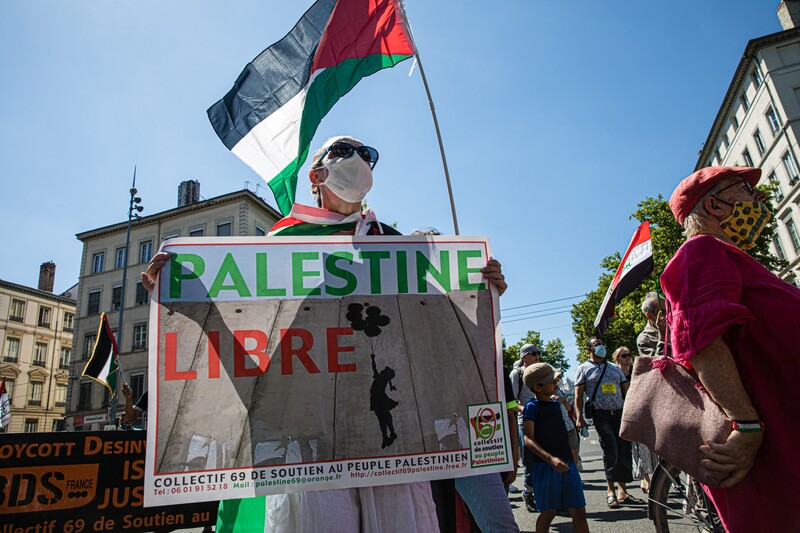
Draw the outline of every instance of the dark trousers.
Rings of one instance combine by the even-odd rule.
[[[601,447],[603,451],[603,461],[607,481],[626,483],[633,481],[631,443],[623,439],[619,436],[621,421],[621,410],[608,411],[595,409],[593,420],[595,428],[598,434]]]

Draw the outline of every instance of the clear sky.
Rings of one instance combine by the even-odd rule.
[[[601,257],[625,248],[637,224],[628,218],[640,199],[661,193],[667,197],[680,179],[689,174],[748,40],[781,30],[776,13],[779,0],[674,0],[670,2],[568,2],[553,0],[462,1],[454,2],[408,0],[406,6],[436,105],[453,181],[461,234],[488,236],[511,286],[500,304],[503,309],[579,295],[595,288]],[[264,0],[123,0],[6,0],[0,9],[0,223],[4,237],[0,279],[36,287],[40,262],[52,260],[57,264],[56,292],[77,282],[82,249],[74,234],[125,220],[133,165],[138,165],[137,184],[147,215],[176,207],[177,185],[188,178],[200,180],[202,197],[211,198],[261,180],[218,140],[204,111],[228,91],[245,64],[288,32],[312,2]],[[312,147],[337,134],[350,133],[381,151],[369,203],[383,221],[396,222],[403,233],[429,225],[449,234],[453,229],[435,134],[419,72],[409,77],[410,61],[361,81],[322,122]],[[571,300],[506,312],[505,337],[513,344],[529,329],[541,330],[544,338],[562,337],[570,359],[576,352],[567,309],[553,309],[575,302]],[[518,321],[510,315],[538,309],[551,316]],[[303,181],[299,201],[310,201]]]

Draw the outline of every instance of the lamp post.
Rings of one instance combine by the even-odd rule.
[[[138,220],[142,217],[138,214],[143,211],[144,207],[140,205],[142,199],[136,195],[138,191],[135,187],[136,169],[135,165],[132,184],[130,191],[130,197],[126,237],[123,261],[123,268],[122,283],[120,297],[120,305],[116,338],[117,344],[120,354],[122,353],[123,325],[124,312],[129,250],[130,242],[130,235],[132,220]],[[117,379],[116,390],[112,398],[109,417],[109,423],[116,423],[116,415],[118,400],[118,394],[120,386],[119,379]]]

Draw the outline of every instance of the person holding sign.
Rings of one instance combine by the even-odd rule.
[[[430,483],[426,481],[406,484],[281,494],[221,502],[216,531],[269,531],[279,532],[302,531],[439,531],[436,509],[431,494]],[[362,209],[362,204],[373,183],[372,172],[378,160],[378,151],[352,137],[340,136],[328,140],[316,153],[312,161],[309,177],[316,207],[295,204],[290,214],[277,222],[269,232],[269,236],[380,235],[400,235],[395,229],[379,222],[370,209]],[[161,252],[153,257],[146,272],[142,274],[142,285],[152,291],[158,272],[170,257],[168,253]],[[481,271],[485,279],[495,285],[501,295],[506,286],[499,262],[491,259]],[[387,447],[394,431],[387,425],[388,432]]]
[[[586,342],[590,359],[578,367],[575,373],[577,426],[581,428],[587,425],[585,417],[592,418],[600,440],[607,482],[607,503],[609,508],[616,509],[622,504],[644,504],[642,500],[627,493],[626,484],[633,481],[632,468],[631,443],[623,439],[619,436],[624,398],[629,386],[628,380],[618,366],[608,363],[606,359],[606,348],[601,338],[593,337]],[[588,396],[584,405],[584,392]],[[617,486],[616,494],[614,487],[615,482]]]

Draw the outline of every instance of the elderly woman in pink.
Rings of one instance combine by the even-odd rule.
[[[699,380],[731,420],[733,430],[725,443],[707,443],[701,447],[706,457],[702,465],[719,475],[719,487],[707,487],[728,532],[800,531],[800,517],[795,490],[774,485],[779,480],[800,480],[800,455],[796,450],[800,437],[797,423],[790,422],[800,376],[797,341],[800,330],[800,290],[776,276],[747,254],[771,217],[764,203],[765,194],[754,189],[762,171],[757,168],[731,167],[708,167],[692,174],[679,184],[669,202],[676,220],[683,225],[687,239],[667,266],[661,278],[668,305],[667,321],[676,360],[696,372]]]

